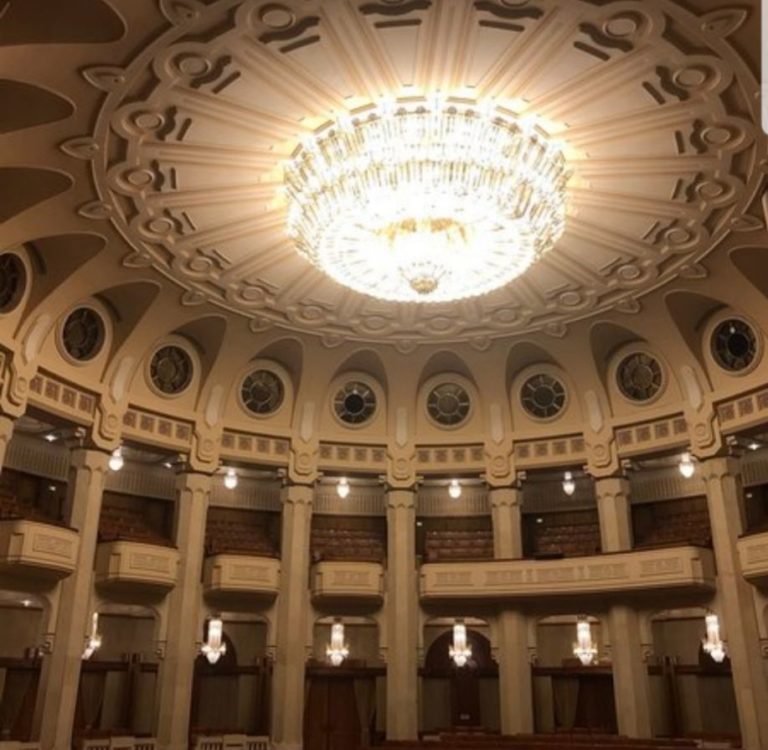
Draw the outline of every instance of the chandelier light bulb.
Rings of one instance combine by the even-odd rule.
[[[725,644],[721,638],[720,633],[720,629],[718,615],[711,613],[706,615],[705,619],[706,631],[706,636],[702,641],[702,649],[717,663],[722,663],[727,655]]]
[[[337,485],[336,490],[339,497],[343,499],[347,498],[350,492],[350,486],[347,477],[341,477]]]
[[[209,620],[206,642],[201,646],[201,652],[206,658],[211,665],[216,664],[222,655],[225,655],[227,650],[226,644],[223,640],[223,621],[216,617]]]
[[[102,645],[102,637],[98,630],[98,612],[94,612],[92,616],[91,631],[89,635],[87,636],[84,650],[82,654],[82,659],[87,661]]]
[[[571,472],[567,470],[564,474],[562,485],[563,490],[566,495],[571,496],[573,495],[576,489],[575,481]]]
[[[53,433],[49,433],[44,436],[45,440],[50,443],[54,442],[57,440],[57,436]]]
[[[449,656],[454,662],[457,667],[461,668],[467,665],[472,656],[472,647],[468,645],[466,627],[462,622],[456,622],[453,627],[453,642],[449,649]]]
[[[591,626],[588,620],[582,619],[577,622],[577,642],[574,644],[573,653],[585,667],[589,665],[595,660],[598,652],[597,649],[593,643],[591,631]]]
[[[506,110],[486,103],[435,95],[374,104],[324,124],[296,150],[284,170],[288,208],[287,229],[299,252],[324,273],[348,288],[380,299],[399,302],[444,302],[482,295],[509,283],[555,245],[565,229],[565,190],[568,177],[563,150],[538,127]]]
[[[462,488],[458,480],[459,479],[452,479],[449,484],[448,490],[450,498],[456,500],[460,498],[462,494]]]
[[[748,445],[749,450],[755,451],[759,449],[760,445],[758,442],[753,440]]]
[[[331,664],[336,667],[340,666],[349,654],[349,649],[344,640],[344,627],[343,623],[337,621],[332,624],[331,629],[331,640],[326,649],[326,655]]]
[[[681,455],[678,467],[681,475],[687,479],[691,478],[695,472],[695,466],[690,453],[686,452]]]
[[[230,467],[226,471],[223,482],[225,487],[230,490],[234,490],[238,485],[238,477],[237,473],[234,468]]]
[[[120,471],[124,465],[124,458],[122,454],[122,447],[117,447],[112,453],[108,461],[108,466],[111,471],[116,472]]]

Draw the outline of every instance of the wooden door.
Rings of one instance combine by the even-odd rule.
[[[611,675],[582,675],[579,679],[579,688],[575,726],[611,734],[617,733],[617,723],[613,684],[613,679]]]
[[[479,683],[476,669],[465,668],[455,668],[451,682],[453,715],[452,720],[453,725],[459,727],[480,726],[480,710]]]
[[[361,730],[356,704],[353,677],[331,677],[309,676],[309,694],[305,711],[304,744],[305,750],[357,750],[360,744]]]

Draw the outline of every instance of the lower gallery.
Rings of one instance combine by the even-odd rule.
[[[768,140],[761,127],[760,0],[264,0],[4,0],[0,2],[0,750],[551,750],[768,750]]]

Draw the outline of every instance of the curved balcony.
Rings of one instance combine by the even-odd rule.
[[[312,595],[315,600],[324,599],[328,600],[353,598],[372,601],[379,603],[383,600],[383,591],[384,569],[382,563],[349,561],[323,561],[314,565],[312,572]]]
[[[275,597],[278,592],[280,576],[280,560],[276,558],[242,554],[223,553],[210,556],[205,560],[203,580],[205,593],[218,594],[247,594],[262,597]]]
[[[756,585],[768,588],[768,531],[753,534],[740,538],[737,543],[742,572],[745,578]]]
[[[76,567],[79,544],[78,532],[68,528],[50,524],[22,519],[0,520],[0,573],[8,573],[17,576],[37,579],[46,582],[56,581],[71,574]]]
[[[422,599],[519,599],[546,596],[598,595],[615,592],[627,593],[654,590],[715,590],[714,558],[711,550],[692,546],[683,547],[636,551],[552,560],[507,560],[424,564],[420,570],[420,593]]]
[[[96,584],[112,588],[133,590],[150,589],[168,590],[176,585],[179,554],[175,548],[154,544],[124,540],[101,542],[97,547],[95,573]]]

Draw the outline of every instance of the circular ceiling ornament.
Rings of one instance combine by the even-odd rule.
[[[333,401],[333,411],[337,418],[346,425],[361,426],[370,421],[376,412],[377,402],[375,393],[369,385],[360,381],[352,381],[347,383],[336,392]]]
[[[152,357],[149,370],[150,380],[155,389],[162,395],[173,396],[181,394],[189,385],[192,379],[193,371],[193,364],[190,356],[183,348],[173,345],[165,345],[158,349]]]
[[[284,400],[285,390],[282,380],[272,371],[264,369],[260,369],[252,372],[245,377],[241,385],[240,392],[241,401],[246,410],[255,415],[264,416],[272,414],[280,408]]]
[[[96,311],[89,307],[79,307],[70,313],[64,322],[61,331],[61,345],[65,353],[73,360],[80,362],[86,362],[92,359],[101,351],[105,336],[105,328],[103,319]]]
[[[527,379],[522,386],[520,394],[521,403],[528,414],[537,419],[551,419],[561,413],[565,405],[566,399],[565,387],[560,380],[546,373],[539,373]]]
[[[719,323],[712,333],[711,342],[712,353],[715,360],[723,369],[732,372],[741,372],[749,368],[756,360],[758,348],[757,336],[751,326],[743,320],[738,318],[730,318]]]
[[[152,266],[188,292],[270,327],[364,341],[425,343],[493,338],[567,325],[598,313],[639,307],[638,298],[672,281],[711,253],[740,222],[760,189],[762,172],[756,168],[768,151],[759,129],[759,86],[748,55],[678,2],[551,0],[470,3],[464,12],[441,14],[441,6],[461,0],[337,4],[336,0],[301,3],[222,0],[200,5],[193,24],[154,29],[130,26],[126,32],[138,53],[111,82],[93,133],[82,134],[98,146],[98,158],[88,157],[100,204],[109,209],[105,217],[134,249],[135,263]],[[376,225],[352,226],[355,237],[370,236],[386,251],[389,276],[371,276],[367,266],[350,269],[343,288],[301,256],[287,231],[308,203],[294,210],[284,183],[284,165],[311,143],[327,144],[338,123],[327,125],[332,112],[353,131],[377,123],[377,97],[419,108],[456,106],[456,119],[483,101],[511,122],[534,118],[544,132],[566,144],[568,215],[562,236],[540,261],[503,287],[513,268],[504,266],[491,282],[484,273],[498,262],[472,253],[467,274],[450,295],[444,261],[433,249],[472,246],[472,234],[455,215],[396,214],[387,224],[379,207]],[[391,281],[405,286],[407,300],[448,299],[474,294],[471,316],[463,304],[402,304],[372,297]],[[540,60],[531,53],[548,45],[551,19],[558,24],[560,44]],[[456,38],[465,39],[457,64],[445,65],[444,50]],[[339,175],[345,182],[365,168],[349,161]],[[323,311],[322,317],[301,314],[308,299]],[[515,7],[515,29],[497,25]],[[298,237],[309,256],[315,236]],[[486,211],[487,205],[461,205],[463,212]],[[475,149],[480,157],[493,145],[480,141]],[[126,255],[116,242],[115,260]],[[600,72],[622,70],[618,79]],[[437,240],[420,246],[417,236]]]
[[[398,302],[447,302],[478,296],[507,285],[553,247],[562,234],[565,222],[566,165],[563,150],[539,128],[510,112],[478,103],[438,98],[400,100],[366,108],[325,124],[299,147],[285,169],[288,203],[287,229],[301,253],[325,274],[352,290],[384,300]]]
[[[471,402],[468,392],[458,383],[447,382],[438,385],[432,389],[427,398],[427,412],[430,418],[440,426],[449,427],[455,427],[463,423],[468,417],[471,406]]]
[[[2,253],[0,257],[0,313],[8,313],[17,307],[24,293],[26,286],[26,270],[20,257],[14,253]]]
[[[658,360],[645,352],[635,352],[622,359],[618,366],[616,373],[616,379],[619,390],[627,398],[633,401],[640,402],[650,401],[660,393],[663,386],[663,371]]]

